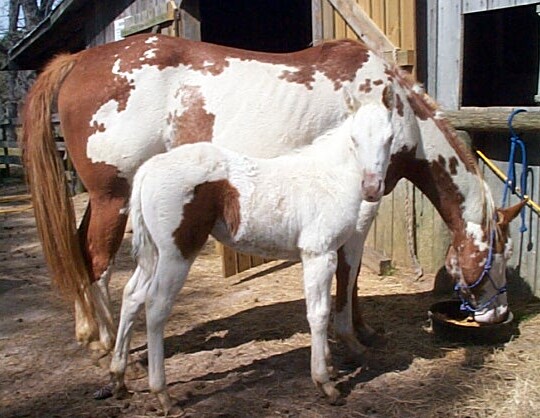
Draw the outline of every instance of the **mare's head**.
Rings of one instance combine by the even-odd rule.
[[[369,95],[360,102],[353,103],[352,99],[348,97],[349,108],[353,113],[352,117],[351,134],[357,153],[357,157],[362,168],[362,181],[361,185],[362,199],[371,202],[378,201],[383,195],[385,190],[384,182],[390,159],[390,155],[394,133],[393,118],[395,107],[395,93],[391,84],[387,84],[381,91],[381,95],[375,94]]]
[[[512,253],[512,243],[509,233],[509,224],[519,213],[526,200],[516,205],[502,209],[496,209],[494,214],[488,217],[483,227],[472,224],[467,226],[465,236],[455,237],[447,255],[446,268],[455,281],[455,289],[462,301],[462,308],[473,314],[476,321],[480,323],[498,323],[504,321],[509,313],[506,290],[506,264]]]

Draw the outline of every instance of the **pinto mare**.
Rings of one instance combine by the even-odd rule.
[[[111,366],[115,393],[125,393],[124,375],[129,351],[130,334],[138,311],[145,305],[146,312],[150,390],[156,395],[167,414],[172,405],[166,390],[163,351],[164,326],[177,294],[184,284],[190,268],[210,234],[219,241],[237,250],[272,258],[302,261],[307,314],[311,332],[311,375],[314,382],[331,401],[336,401],[339,393],[329,378],[330,354],[327,339],[327,329],[331,306],[331,280],[337,268],[337,252],[354,234],[361,201],[378,201],[384,193],[384,180],[393,139],[392,112],[381,100],[365,103],[339,127],[328,132],[309,145],[289,154],[271,159],[250,158],[211,143],[188,144],[153,157],[141,166],[134,178],[130,207],[133,223],[133,247],[137,260],[137,269],[125,287],[117,339]]]
[[[24,158],[34,204],[37,225],[46,260],[57,288],[76,302],[76,339],[103,353],[111,350],[114,344],[114,328],[108,290],[111,265],[122,239],[126,221],[131,181],[136,169],[151,156],[190,142],[210,141],[250,156],[268,158],[283,154],[309,143],[325,132],[340,125],[348,116],[349,110],[343,95],[349,95],[355,102],[371,96],[380,97],[393,67],[360,42],[346,40],[330,42],[295,53],[273,54],[248,51],[158,35],[141,35],[53,59],[38,77],[27,98],[23,116],[23,142]],[[50,121],[55,97],[65,142],[74,166],[89,195],[89,204],[78,230],[66,187],[63,166],[57,157]],[[414,116],[406,101],[396,117],[403,126],[400,133],[404,139],[415,140],[415,135],[407,133],[407,127]],[[398,86],[393,89],[403,98],[408,94]]]
[[[114,329],[108,291],[111,264],[121,242],[126,220],[131,180],[137,168],[148,158],[182,144],[200,141],[210,141],[250,156],[273,157],[307,144],[326,131],[339,125],[349,114],[343,99],[345,90],[356,100],[379,93],[387,82],[393,83],[402,137],[418,145],[416,149],[394,147],[385,190],[390,192],[399,178],[407,176],[430,197],[453,232],[456,249],[464,242],[481,267],[487,238],[475,242],[465,228],[470,221],[485,231],[488,224],[470,213],[481,208],[464,211],[459,198],[468,206],[478,203],[473,192],[482,190],[473,160],[459,145],[447,123],[438,119],[435,111],[406,76],[359,42],[347,40],[329,42],[291,54],[271,54],[239,50],[215,45],[156,35],[142,35],[53,59],[37,79],[28,96],[23,115],[23,145],[25,165],[32,193],[37,225],[46,260],[58,289],[76,301],[76,339],[102,352],[110,351],[114,343]],[[361,208],[357,245],[349,244],[338,251],[336,331],[348,344],[360,347],[352,327],[352,308],[357,332],[368,342],[374,332],[363,322],[353,298],[364,239],[375,211],[374,204],[364,203]],[[77,231],[62,164],[58,159],[49,121],[55,97],[65,142],[79,177],[89,193],[89,202],[83,221]],[[462,280],[473,282],[477,272],[469,267],[460,270]],[[457,267],[469,265],[468,254],[457,250]],[[506,241],[504,235],[496,235],[495,248]],[[465,183],[472,178],[476,185],[470,189]],[[489,197],[483,204],[492,204]]]

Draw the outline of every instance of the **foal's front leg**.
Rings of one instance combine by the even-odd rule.
[[[311,376],[316,386],[328,397],[331,402],[336,402],[340,394],[334,383],[330,381],[329,369],[331,369],[327,330],[331,306],[331,281],[337,265],[337,255],[335,251],[323,254],[303,254],[302,259],[304,274],[304,285],[307,310],[307,318],[310,326],[311,336]]]

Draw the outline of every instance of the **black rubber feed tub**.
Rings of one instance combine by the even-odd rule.
[[[471,319],[467,320],[469,313],[460,310],[461,301],[457,300],[447,300],[433,304],[428,311],[428,316],[430,320],[434,334],[439,337],[449,341],[467,343],[479,345],[488,344],[497,344],[509,341],[511,337],[518,334],[518,330],[517,325],[514,321],[513,315],[510,311],[507,318],[504,322],[497,324],[478,324]]]

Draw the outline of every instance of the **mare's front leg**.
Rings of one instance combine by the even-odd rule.
[[[380,340],[375,331],[363,320],[358,300],[358,292],[357,281],[360,270],[363,251],[368,232],[379,206],[379,202],[362,202],[356,227],[356,231],[338,252],[338,265],[336,273],[337,284],[336,299],[336,312],[334,326],[338,338],[344,342],[352,353],[362,355],[365,351],[364,343],[369,346],[379,344]],[[357,336],[361,337],[359,343]]]
[[[337,266],[337,257],[336,252],[331,252],[319,255],[309,254],[303,254],[302,259],[304,274],[304,286],[307,311],[307,318],[310,326],[311,338],[311,373],[312,379],[316,386],[328,397],[331,402],[336,402],[340,394],[334,383],[330,381],[329,371],[331,369],[327,330],[331,307],[331,281]]]

